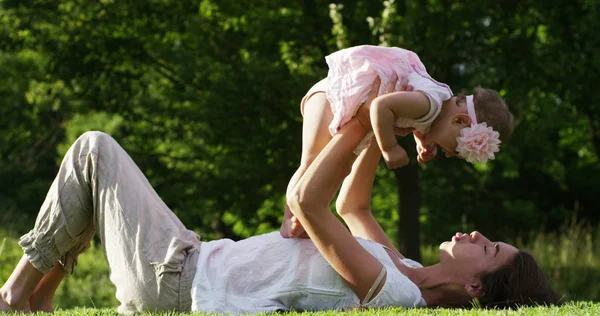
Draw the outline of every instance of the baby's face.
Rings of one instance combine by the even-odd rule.
[[[457,132],[452,130],[448,130],[448,132],[442,133],[431,133],[431,130],[427,135],[427,143],[431,144],[432,143],[441,149],[447,157],[452,157],[457,155],[456,148],[458,145],[458,141],[455,139],[460,136],[460,131]]]
[[[456,149],[458,145],[457,139],[460,135],[460,129],[456,130],[449,126],[446,130],[448,131],[434,135],[430,135],[431,139],[436,145],[440,147],[443,152],[444,152],[446,157],[452,157],[457,155]]]
[[[457,137],[460,137],[460,132],[466,125],[464,120],[465,116],[468,118],[466,111],[463,106],[456,103],[456,97],[454,97],[444,103],[444,107],[448,107],[447,110],[440,114],[440,116],[432,126],[426,136],[427,144],[434,144],[442,149],[447,157],[451,157],[457,155],[456,149],[458,145]]]

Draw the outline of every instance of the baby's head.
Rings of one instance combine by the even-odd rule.
[[[490,159],[494,159],[494,153],[498,151],[500,143],[510,138],[514,129],[514,118],[504,101],[496,91],[483,88],[475,88],[472,96],[458,95],[444,102],[441,113],[432,126],[426,136],[428,143],[435,143],[441,147],[448,157],[456,155],[470,162],[484,162]]]
[[[509,139],[514,130],[514,118],[504,101],[495,90],[477,87],[473,90],[473,100],[478,123],[486,122],[488,126],[492,127],[494,131],[498,131],[501,142]],[[457,98],[457,102],[466,102],[466,96],[460,94]]]

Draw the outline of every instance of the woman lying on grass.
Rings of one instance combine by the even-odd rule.
[[[386,307],[463,306],[476,297],[483,304],[500,305],[554,303],[556,298],[533,258],[508,244],[492,242],[476,231],[469,235],[458,233],[440,246],[440,263],[426,267],[405,258],[395,249],[369,211],[370,193],[380,154],[375,142],[362,153],[355,168],[351,169],[355,157],[351,152],[371,129],[368,107],[375,95],[371,96],[364,109],[331,140],[299,181],[288,199],[293,213],[311,239],[287,239],[276,232],[235,242],[226,239],[200,243],[198,236],[186,228],[161,200],[126,152],[108,135],[97,132],[84,133],[70,148],[42,207],[33,230],[20,239],[25,254],[0,291],[0,310],[51,311],[52,296],[66,273],[73,271],[78,255],[87,248],[93,235],[98,234],[111,271],[110,279],[116,286],[116,297],[121,303],[118,312],[125,313],[173,310],[230,313],[250,313],[279,310],[340,310],[361,307]],[[349,174],[338,199],[338,211],[349,227],[350,231],[327,209],[342,180]],[[393,90],[393,82],[387,85],[387,91]],[[377,81],[372,91],[379,91]]]

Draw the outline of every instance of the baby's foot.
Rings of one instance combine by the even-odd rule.
[[[308,235],[299,221],[295,216],[291,216],[291,222],[290,237],[293,238],[309,238],[309,236]]]

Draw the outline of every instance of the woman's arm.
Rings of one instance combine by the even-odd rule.
[[[365,249],[359,243],[339,220],[330,212],[328,207],[343,180],[350,171],[354,158],[352,152],[365,136],[370,127],[364,127],[356,117],[345,125],[330,141],[311,165],[288,197],[288,202],[291,210],[298,219],[323,256],[362,301],[365,297],[382,269],[382,264]],[[379,79],[372,91],[378,91]],[[373,294],[378,293],[383,284],[382,282]],[[372,101],[374,96],[373,92],[368,102]]]
[[[405,258],[393,245],[371,212],[371,202],[372,190],[374,181],[381,156],[381,151],[377,145],[376,139],[372,139],[368,148],[364,150],[353,165],[352,171],[349,176],[345,178],[341,189],[336,201],[336,210],[346,223],[351,233],[355,236],[371,240],[379,243],[393,250],[400,258]],[[407,78],[401,78],[399,91],[413,91],[413,87],[408,84]],[[410,133],[414,129],[406,128],[395,128],[395,135],[405,136]],[[356,116],[360,118],[369,117],[369,110],[362,106]]]
[[[338,213],[343,219],[354,236],[371,240],[379,243],[393,250],[400,258],[405,258],[394,246],[372,214],[371,209],[371,197],[372,189],[376,173],[381,156],[381,153],[374,138],[367,149],[363,151],[354,164],[351,173],[343,182],[342,187],[336,201],[336,208]]]
[[[352,151],[366,134],[365,130],[358,120],[354,119],[348,123],[335,135],[322,152],[308,169],[288,198],[288,204],[291,210],[298,219],[316,246],[327,261],[346,282],[359,298],[362,301],[382,269],[382,264],[357,242],[357,241],[341,222],[330,212],[328,207],[342,181],[349,171],[353,162]]]

